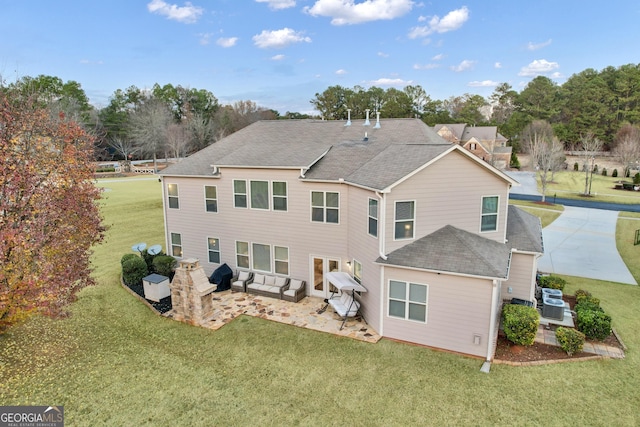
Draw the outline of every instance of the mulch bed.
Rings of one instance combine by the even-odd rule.
[[[158,302],[152,301],[144,298],[144,289],[142,284],[138,285],[131,285],[125,284],[129,289],[138,295],[142,298],[157,311],[161,314],[164,314],[172,309],[171,297],[170,296],[163,298]]]

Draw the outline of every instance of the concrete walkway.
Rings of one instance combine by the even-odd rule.
[[[538,267],[541,272],[562,274],[628,284],[638,285],[622,260],[616,248],[615,234],[618,212],[596,209],[581,208],[565,206],[564,212],[552,223],[543,229],[544,245],[545,253],[539,261]]]

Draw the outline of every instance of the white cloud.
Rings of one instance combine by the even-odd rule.
[[[546,41],[541,43],[537,43],[529,42],[527,45],[527,49],[531,51],[534,51],[540,49],[549,45],[552,43],[552,39],[550,39]]]
[[[167,17],[167,19],[175,20],[179,22],[190,24],[191,23],[195,23],[202,14],[204,10],[200,7],[194,6],[189,2],[185,2],[185,6],[180,7],[174,4],[169,4],[161,0],[153,0],[146,5],[149,12],[161,15]]]
[[[343,75],[347,74],[347,71],[343,69],[340,69],[336,71],[335,74],[339,75]]]
[[[356,24],[379,20],[389,20],[397,18],[404,15],[410,11],[415,3],[411,0],[367,0],[356,4],[354,0],[317,0],[312,7],[304,7],[303,11],[313,16],[320,16],[331,17],[331,25],[345,25]]]
[[[284,29],[271,31],[263,30],[261,34],[256,35],[252,38],[256,46],[260,48],[282,48],[294,43],[306,42],[310,44],[311,38],[303,36],[303,32],[297,32],[288,28],[282,28]]]
[[[237,37],[231,37],[227,38],[218,38],[216,42],[216,44],[222,47],[227,48],[233,47],[237,43],[238,39]]]
[[[520,73],[519,71],[518,76],[531,77],[550,73],[559,68],[559,64],[556,62],[550,62],[544,59],[539,60],[535,60],[526,66],[521,68]]]
[[[378,52],[377,54],[379,57],[388,58],[389,56],[389,54],[382,52]]]
[[[502,64],[499,62],[497,62],[494,64],[494,68],[499,69],[503,68],[502,67]]]
[[[371,86],[393,86],[404,87],[404,86],[413,84],[413,81],[410,80],[408,81],[401,79],[380,78],[378,79],[367,83]]]
[[[84,59],[80,60],[81,65],[82,64],[91,65],[102,65],[104,62],[102,60],[92,61],[87,59]]]
[[[434,56],[433,55],[432,60],[438,61],[443,59],[444,58],[444,54],[438,54]]]
[[[271,57],[271,60],[275,61],[279,61],[285,59],[285,55],[281,54],[279,54]]]
[[[442,65],[438,64],[414,64],[413,67],[413,69],[418,70],[426,70],[438,68]]]
[[[494,81],[489,80],[486,80],[482,81],[473,81],[468,83],[468,86],[473,87],[495,87],[499,85],[499,83]]]
[[[208,45],[210,42],[210,40],[213,35],[212,33],[201,33],[197,35],[200,37],[200,41],[199,41],[201,45]]]
[[[451,66],[450,69],[456,72],[460,72],[472,69],[476,62],[477,61],[467,60],[463,60],[461,63],[456,66]]]
[[[288,8],[293,7],[297,4],[295,0],[255,0],[256,2],[261,3],[267,3],[269,8],[275,10],[285,9]]]
[[[437,16],[433,16],[429,21],[427,26],[419,26],[412,28],[408,35],[411,39],[427,36],[434,33],[443,33],[459,29],[469,18],[469,10],[465,5],[462,8],[451,11],[441,19]],[[427,21],[420,16],[419,21]]]

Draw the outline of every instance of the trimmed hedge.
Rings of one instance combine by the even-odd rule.
[[[129,286],[138,285],[142,285],[142,279],[148,275],[148,269],[146,263],[141,257],[135,256],[134,258],[130,258],[124,261],[122,265],[122,274],[124,282]]]
[[[611,333],[611,324],[612,320],[611,316],[607,314],[601,308],[598,310],[584,309],[580,310],[576,310],[577,316],[576,326],[579,331],[585,334],[588,339],[603,340],[607,338]]]
[[[153,258],[153,269],[156,273],[170,278],[177,264],[177,260],[173,257],[168,255],[158,255]]]
[[[563,291],[567,281],[560,277],[551,275],[549,276],[541,276],[538,281],[539,286],[543,288],[547,288],[560,290]]]
[[[563,350],[570,356],[574,355],[573,354],[581,352],[583,348],[585,340],[585,334],[576,330],[572,328],[558,327],[555,332],[557,340]]]
[[[121,259],[121,267],[125,262],[126,261],[134,258],[138,258],[138,255],[132,253],[128,253],[124,255],[123,255]]]
[[[523,305],[511,304],[505,304],[502,311],[503,329],[508,340],[516,344],[527,346],[533,345],[536,335],[539,323],[539,314],[535,308]]]

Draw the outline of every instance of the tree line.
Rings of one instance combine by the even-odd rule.
[[[538,119],[548,123],[565,150],[580,148],[582,139],[588,134],[602,141],[604,149],[612,151],[621,137],[620,132],[629,134],[629,126],[634,129],[640,122],[640,64],[628,64],[616,68],[611,66],[601,70],[587,69],[570,77],[561,86],[545,76],[534,77],[519,93],[508,83],[500,83],[488,98],[467,93],[442,100],[432,99],[420,85],[410,85],[401,89],[357,86],[350,88],[331,86],[311,99],[310,104],[319,114],[314,117],[329,120],[346,120],[349,113],[353,119],[364,118],[366,109],[374,115],[378,111],[382,118],[419,118],[431,126],[440,123],[464,123],[474,126],[494,125],[508,139],[517,153],[527,148],[523,136],[526,127]],[[257,120],[296,119],[312,117],[298,112],[280,113],[249,100],[239,101],[231,105],[222,105],[209,90],[155,83],[151,89],[141,89],[136,86],[115,90],[106,107],[98,109],[91,106],[79,83],[72,81],[64,82],[56,77],[40,75],[36,77],[25,77],[8,85],[0,84],[0,91],[28,94],[54,115],[63,112],[80,123],[95,136],[96,155],[98,159],[118,158],[123,159],[157,156],[182,157],[203,148]]]

